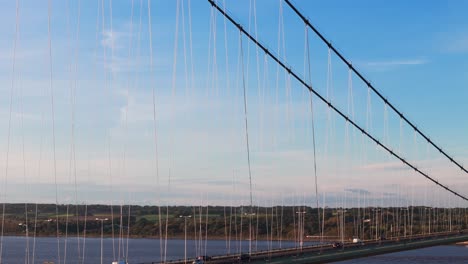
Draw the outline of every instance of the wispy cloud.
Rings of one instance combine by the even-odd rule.
[[[465,34],[460,34],[452,38],[450,42],[446,45],[445,50],[452,53],[464,53],[468,52],[468,33],[463,33]]]
[[[429,60],[428,60],[424,58],[414,58],[410,59],[397,59],[387,60],[375,61],[371,61],[364,63],[365,67],[375,70],[383,71],[384,70],[390,70],[403,66],[412,66],[423,65],[429,63]]]
[[[399,171],[410,170],[411,168],[400,162],[383,162],[381,163],[376,163],[370,164],[363,166],[361,166],[361,169],[375,171]]]
[[[367,194],[371,194],[371,192],[365,189],[357,188],[346,188],[345,191],[353,193],[365,194],[369,195]]]

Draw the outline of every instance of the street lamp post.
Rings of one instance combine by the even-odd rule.
[[[108,218],[95,218],[96,221],[100,221],[101,223],[101,246],[100,259],[100,263],[103,264],[103,222],[108,220]]]
[[[252,253],[252,243],[253,239],[257,239],[253,237],[252,219],[252,218],[257,214],[252,212],[252,209],[250,209],[250,213],[244,213],[245,216],[249,218],[249,257]]]
[[[406,239],[407,233],[407,220],[409,208],[405,207],[407,208],[401,208],[401,209],[404,213],[404,236]]]
[[[299,240],[300,250],[302,251],[303,246],[304,226],[304,213],[305,215],[306,211],[297,211],[296,214],[298,214],[298,232]]]
[[[187,222],[187,218],[191,218],[191,215],[183,216],[185,215],[180,215],[179,218],[184,218],[184,237],[185,235],[184,244],[184,263],[187,263],[187,227],[186,229]]]
[[[434,207],[429,207],[425,208],[425,210],[429,210],[429,220],[428,225],[429,223],[428,228],[428,232],[430,235],[431,231],[431,216],[433,208]]]
[[[375,208],[371,210],[375,212],[375,240],[378,240],[379,238],[379,234],[380,232],[379,227],[380,229],[379,222],[379,215],[381,211],[381,209],[379,208]]]
[[[27,223],[19,223],[18,225],[24,228],[25,230],[25,232],[26,238],[30,237],[29,236],[29,229]],[[25,250],[26,254],[29,254],[29,240],[27,239],[26,242],[26,248]],[[29,256],[28,258],[28,263],[29,261]]]
[[[343,245],[344,248],[345,228],[345,213],[347,213],[347,210],[343,208],[340,208],[336,210],[337,218],[337,225],[340,227],[338,231],[339,231],[339,235],[341,242]],[[341,216],[340,214],[341,212]]]
[[[357,238],[364,240],[365,240],[365,231],[366,225],[367,227],[370,230],[371,230],[372,223],[370,222],[372,221],[371,218],[365,218],[365,215],[363,219],[362,218],[362,223],[361,236]],[[373,238],[372,237],[370,233],[369,235],[369,239]],[[368,216],[371,217],[371,215]],[[365,225],[367,223],[369,224]],[[372,231],[368,231],[370,232]]]

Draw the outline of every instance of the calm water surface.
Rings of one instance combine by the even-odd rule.
[[[17,263],[37,263],[41,264],[46,261],[53,261],[58,264],[57,238],[36,238],[35,254],[33,256],[33,239],[26,240],[26,237],[3,237],[3,256],[0,262],[4,264]],[[60,255],[61,263],[71,264],[76,263],[82,263],[78,257],[83,255],[83,246],[84,248],[84,263],[89,263],[93,264],[100,263],[101,255],[101,238],[86,238],[84,246],[82,238],[78,244],[78,238],[69,238],[65,241],[62,237],[60,240]],[[160,247],[159,239],[128,239],[128,260],[130,264],[145,263],[161,260]],[[213,240],[207,241],[207,251],[204,252],[204,244],[200,247],[200,242],[193,240],[187,240],[187,257],[192,258],[198,255],[225,255],[228,251],[228,244],[223,240]],[[119,256],[125,256],[127,251],[126,240],[120,241],[117,239],[104,238],[102,242],[103,244],[103,263],[112,263],[113,260],[117,260]],[[171,239],[167,241],[167,260],[183,259],[184,255],[185,241],[182,239]],[[253,250],[267,250],[268,248],[293,247],[295,243],[284,241],[280,242],[252,241],[252,246]],[[231,241],[230,248],[230,253],[249,252],[249,241]],[[203,249],[201,252],[197,252],[197,247]],[[29,255],[27,248],[29,240]],[[29,256],[29,260],[24,260]]]
[[[341,264],[364,263],[398,263],[405,264],[422,263],[426,264],[439,263],[468,263],[468,247],[450,245],[433,247],[353,260],[336,262]],[[5,264],[28,263],[37,263],[41,264],[46,261],[57,261],[57,238],[36,238],[35,252],[33,256],[33,239],[29,238],[29,261],[24,259],[28,257],[27,240],[23,237],[3,237],[3,255],[0,262]],[[160,250],[159,239],[129,239],[128,248],[128,259],[130,264],[160,261]],[[83,256],[83,239],[78,244],[78,239],[74,238],[60,239],[60,253],[61,263],[82,263],[77,256]],[[104,238],[103,243],[103,263],[110,263],[119,256],[124,256],[127,249],[126,245],[117,239]],[[97,238],[87,238],[84,245],[84,263],[100,264],[101,252],[101,240]],[[167,240],[167,259],[182,259],[184,255],[184,240],[178,239]],[[207,242],[207,252],[200,252],[204,255],[221,255],[227,253],[227,245],[225,240],[212,240]],[[259,250],[265,250],[269,248],[280,248],[279,242],[269,243],[265,241],[252,241],[253,248]],[[236,242],[232,240],[230,253],[238,253],[241,247],[243,252],[248,252],[249,241]],[[197,255],[196,247],[200,242],[192,240],[187,240],[187,257],[193,257]],[[282,241],[281,247],[293,247],[295,243]]]

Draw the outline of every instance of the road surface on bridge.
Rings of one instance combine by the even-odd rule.
[[[454,243],[468,241],[468,233],[457,231],[455,232],[444,232],[421,235],[408,236],[405,238],[394,238],[386,240],[370,240],[366,241],[362,244],[356,243],[345,243],[343,248],[338,249],[332,247],[332,244],[326,244],[304,247],[302,249],[298,248],[280,249],[269,251],[253,252],[249,261],[242,261],[238,260],[239,255],[213,256],[211,260],[206,262],[211,264],[248,263],[301,263],[324,263],[370,256],[421,248]],[[186,260],[179,260],[167,262],[173,264],[192,263],[193,259]],[[160,262],[151,262],[153,264]]]

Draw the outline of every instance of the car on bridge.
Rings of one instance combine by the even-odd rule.
[[[250,261],[250,257],[251,258],[249,254],[242,254],[238,256],[237,259],[237,260],[241,262],[246,261]]]
[[[363,241],[361,239],[357,238],[353,238],[352,243],[355,244],[360,245],[358,246],[363,246],[365,245]]]
[[[343,248],[343,243],[339,242],[336,242],[332,244],[332,247],[336,249],[340,249]]]
[[[197,260],[201,260],[206,261],[212,260],[212,258],[213,257],[209,256],[201,255],[203,256],[199,256],[198,255]]]

